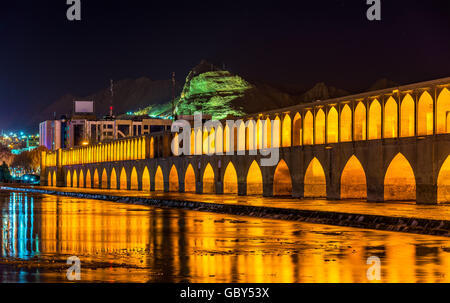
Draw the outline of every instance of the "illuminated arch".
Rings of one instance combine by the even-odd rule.
[[[245,122],[246,126],[245,129],[246,131],[245,135],[246,139],[246,150],[252,150],[256,149],[256,139],[255,135],[256,135],[255,131],[256,125],[255,121],[251,119],[252,120],[248,120]]]
[[[215,137],[214,146],[214,150],[216,154],[220,154],[223,153],[223,144],[224,140],[223,133],[223,129],[222,124],[218,124],[220,125],[217,125],[215,133],[216,133]]]
[[[99,174],[97,169],[95,169],[93,179],[93,188],[98,188],[100,187],[99,178]]]
[[[89,168],[86,173],[86,186],[84,187],[88,188],[92,188],[91,174]]]
[[[347,142],[352,141],[352,112],[350,108],[346,103],[341,111],[340,124],[340,141],[343,142]]]
[[[85,183],[84,182],[84,173],[82,169],[80,170],[79,179],[79,187],[82,188],[86,187]]]
[[[311,112],[309,111],[307,111],[306,115],[305,113],[304,126],[304,145],[312,145],[313,143],[314,131],[313,124],[313,116]]]
[[[334,143],[338,142],[338,113],[334,106],[329,109],[327,120],[327,142],[330,143]],[[320,138],[319,141],[317,142],[320,142]]]
[[[326,197],[326,181],[324,169],[317,158],[313,158],[310,163],[306,171],[304,179],[304,197]]]
[[[284,117],[282,125],[282,146],[285,147],[290,147],[291,145],[291,119],[288,113]]]
[[[261,119],[258,119],[256,123],[256,147],[257,149],[261,149],[263,145],[262,146],[263,142],[263,136],[262,132],[263,132]]]
[[[124,167],[122,167],[119,178],[119,185],[121,190],[125,190],[128,189],[127,184],[127,176],[126,171]]]
[[[52,180],[52,184],[53,186],[57,186],[57,183],[56,172],[53,172]]]
[[[247,184],[247,195],[262,195],[263,193],[263,182],[262,173],[260,168],[255,159],[251,164],[247,174],[246,182]]]
[[[363,168],[359,160],[353,155],[349,159],[344,168],[341,175],[341,199],[351,198],[360,199],[367,199],[367,189],[366,176]]]
[[[379,102],[375,98],[370,105],[369,110],[369,130],[368,128],[369,136],[369,140],[377,139],[381,139],[381,106]]]
[[[237,120],[239,121],[238,125],[237,140],[237,146],[239,151],[244,151],[246,148],[246,131],[245,124],[243,120]]]
[[[214,154],[216,151],[216,135],[217,133],[216,128],[211,128],[210,133],[209,131],[208,142],[208,154]]]
[[[283,159],[281,159],[276,167],[273,179],[273,195],[276,196],[291,196],[292,194],[292,182],[290,172],[288,167],[286,163]]]
[[[437,182],[437,202],[440,203],[444,203],[450,202],[450,156],[448,156],[442,165],[439,172]]]
[[[194,129],[191,130],[190,139],[190,155],[194,155],[195,153],[195,134]]]
[[[71,172],[69,171],[67,171],[66,180],[66,187],[72,187],[71,178]]]
[[[155,184],[155,191],[164,191],[164,180],[162,170],[160,166],[158,166],[156,171],[154,180]]]
[[[266,148],[270,148],[271,146],[271,141],[272,143],[271,136],[272,131],[271,126],[271,120],[267,117],[264,124],[263,129],[263,147]]]
[[[130,178],[130,189],[133,190],[138,190],[139,188],[138,182],[138,178],[137,171],[135,167],[133,167]]]
[[[150,142],[150,158],[154,158],[155,157],[154,148],[154,137],[151,137]]]
[[[215,183],[214,172],[211,165],[208,163],[204,171],[203,176],[203,193],[215,193]]]
[[[142,174],[142,190],[148,192],[149,192],[151,188],[150,181],[150,174],[148,169],[146,165],[145,167]]]
[[[384,138],[393,138],[397,137],[398,129],[398,108],[397,103],[393,97],[389,97],[388,101],[385,103],[384,118]]]
[[[176,168],[175,165],[172,165],[169,175],[169,191],[174,192],[178,192],[179,190],[179,182],[178,173]]]
[[[231,194],[237,194],[238,192],[238,185],[237,174],[234,166],[232,162],[230,161],[226,168],[223,181],[223,192],[226,194],[230,193]]]
[[[72,187],[79,187],[78,182],[77,172],[78,171],[74,170],[72,180]]]
[[[110,189],[117,189],[117,176],[115,168],[113,168],[110,175]]]
[[[315,139],[314,144],[324,144],[325,142],[325,115],[323,110],[319,109],[316,114],[315,123]]]
[[[296,113],[293,120],[293,145],[296,146],[300,146],[302,143],[302,126],[301,121],[302,123],[301,117],[299,113]]]
[[[185,192],[196,192],[196,188],[195,173],[193,168],[191,164],[189,164],[186,170],[185,174],[185,178],[184,182],[185,186]]]
[[[417,127],[417,131],[419,136],[429,135],[433,135],[433,100],[430,94],[425,91],[421,96],[418,103],[418,110],[417,112],[418,116]]]
[[[365,140],[366,138],[366,110],[365,106],[363,102],[359,102],[355,109],[355,117],[354,122],[355,120],[354,132],[354,136],[355,140]]]
[[[444,88],[439,95],[436,105],[437,109],[436,114],[437,133],[441,134],[442,133],[450,133],[450,91],[446,88]]]
[[[416,200],[416,185],[414,173],[412,168],[410,164],[406,158],[400,153],[398,153],[391,162],[386,172],[384,183],[384,200]]]
[[[48,186],[52,186],[53,184],[52,183],[53,179],[52,181],[52,175],[50,171],[49,170],[47,179],[48,181]]]
[[[208,132],[206,127],[203,128],[203,133],[202,146],[203,154],[207,154],[209,150],[208,147],[209,147]]]
[[[280,118],[277,115],[273,121],[271,143],[272,147],[276,148],[280,147],[281,141],[280,142],[280,137],[281,127],[282,127]]]
[[[106,169],[103,169],[101,180],[101,188],[103,189],[107,189],[108,187],[108,179]]]
[[[401,104],[401,119],[400,123],[401,127],[401,137],[410,137],[415,135],[415,109],[414,111],[415,106],[414,101],[410,94],[407,94],[404,98]]]
[[[198,128],[196,132],[196,137],[195,154],[197,155],[201,155],[202,153],[203,142],[202,144],[203,136],[202,129],[200,128]]]

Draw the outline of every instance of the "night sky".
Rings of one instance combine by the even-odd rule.
[[[82,0],[82,21],[67,21],[66,16],[67,0],[1,1],[0,10],[0,129],[20,129],[32,113],[53,102],[65,94],[86,95],[107,87],[111,78],[117,80],[144,76],[154,79],[169,79],[172,71],[176,72],[177,80],[183,81],[189,70],[203,59],[227,68],[249,80],[255,80],[275,84],[292,84],[306,87],[320,81],[353,92],[364,90],[378,79],[384,77],[402,84],[450,76],[450,1],[430,1],[382,0],[381,21],[368,21],[366,17],[367,0],[349,0],[343,1],[325,0],[285,2],[215,1],[124,1]]]

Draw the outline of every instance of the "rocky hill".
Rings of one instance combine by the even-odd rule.
[[[348,95],[347,91],[327,85],[321,82],[308,89],[301,85],[282,86],[247,80],[238,75],[217,67],[210,63],[203,60],[189,72],[184,83],[176,83],[175,91],[176,101],[176,113],[181,114],[192,114],[197,111],[212,115],[216,119],[220,119],[230,116],[238,116],[290,106],[317,100],[321,100]],[[130,79],[114,82],[114,110],[117,115],[129,112],[136,115],[145,115],[166,117],[171,116],[172,106],[172,80],[153,80],[143,77],[135,80]],[[43,120],[52,118],[55,111],[58,119],[62,114],[71,115],[73,106],[73,100],[94,100],[96,113],[100,116],[107,115],[111,97],[109,87],[87,96],[80,96],[66,95],[50,105],[36,115],[32,122],[37,123]],[[386,79],[380,79],[367,90],[375,90],[395,86],[395,83]]]

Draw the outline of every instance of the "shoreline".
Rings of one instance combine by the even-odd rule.
[[[421,234],[450,237],[450,221],[409,217],[374,215],[343,212],[338,212],[314,210],[306,210],[260,206],[240,205],[187,201],[171,199],[158,199],[130,196],[120,196],[100,194],[69,192],[21,187],[0,186],[1,190],[37,193],[70,197],[85,199],[92,199],[131,204],[145,205],[162,208],[170,208],[227,214],[234,215],[256,217],[270,219],[294,221],[330,225],[387,231]]]

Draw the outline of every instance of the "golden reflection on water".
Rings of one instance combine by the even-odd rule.
[[[366,272],[369,267],[365,262],[369,256],[378,256],[381,260],[381,282],[450,282],[450,275],[446,274],[450,267],[450,239],[441,237],[375,231],[293,222],[234,216],[202,212],[155,208],[102,201],[42,195],[12,193],[0,199],[2,211],[2,257],[33,260],[33,256],[42,257],[42,269],[53,258],[64,262],[68,256],[76,255],[81,259],[82,281],[151,282],[155,281],[178,282],[182,281],[197,282],[368,282]],[[52,271],[42,274],[38,281],[65,281],[65,272]]]

